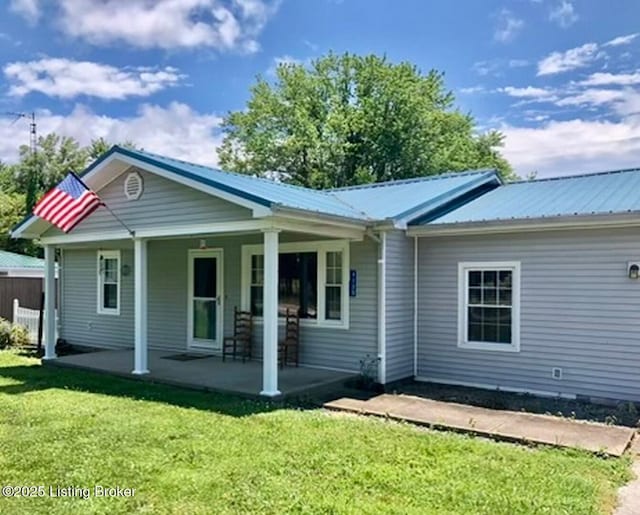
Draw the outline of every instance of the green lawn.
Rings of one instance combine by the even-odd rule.
[[[350,416],[329,415],[320,410],[298,410],[222,395],[206,394],[77,371],[39,367],[39,362],[4,350],[0,355],[0,485],[43,485],[89,487],[96,485],[136,488],[132,498],[0,498],[0,513],[176,513],[439,513],[444,514],[607,513],[615,503],[615,489],[629,478],[629,462],[625,459],[602,459],[582,452],[527,448],[454,434],[422,430],[406,425]]]

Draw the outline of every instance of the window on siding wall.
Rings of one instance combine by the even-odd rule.
[[[342,290],[343,286],[342,281],[343,274],[342,263],[342,252],[333,251],[326,253],[325,309],[326,318],[330,320],[340,320],[341,316],[342,296]]]
[[[298,312],[304,323],[321,326],[348,327],[347,299],[343,298],[349,293],[346,284],[348,280],[348,242],[316,242],[311,243],[281,244],[278,263],[278,294],[279,298],[278,313],[281,318],[285,317],[287,309]],[[256,317],[261,317],[263,312],[264,259],[262,245],[243,246],[243,274],[245,286],[243,290],[243,301]]]
[[[298,312],[301,319],[317,319],[318,312],[317,307],[317,265],[318,261],[317,252],[295,252],[293,253],[280,253],[279,258],[278,288],[279,294],[279,300],[278,313],[280,317],[285,317],[288,308],[293,313]]]
[[[120,311],[120,259],[121,261],[120,251],[98,251],[98,307],[97,312],[100,314],[118,315]]]
[[[492,350],[519,351],[519,296],[520,266],[518,262],[489,262],[485,263],[459,263],[459,347]]]

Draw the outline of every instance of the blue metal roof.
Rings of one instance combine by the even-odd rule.
[[[492,181],[497,185],[499,181],[494,170],[483,170],[445,174],[405,180],[395,181],[331,190],[315,190],[248,175],[232,173],[147,152],[120,148],[120,152],[148,163],[153,164],[255,202],[269,206],[277,205],[282,207],[362,220],[374,220],[401,219],[426,209],[431,210],[481,184]]]
[[[394,220],[411,219],[436,209],[456,198],[486,183],[494,183],[496,187],[501,183],[495,171],[487,169],[483,170],[451,173],[411,179],[370,184],[338,189],[328,190],[344,201],[359,210],[367,212],[370,218],[377,220]]]
[[[508,184],[495,189],[455,209],[440,216],[434,213],[430,220],[424,222],[430,225],[535,219],[568,216],[576,216],[631,213],[640,211],[640,168],[616,171],[525,181]]]
[[[309,189],[253,176],[228,172],[167,157],[143,151],[113,147],[119,152],[144,162],[154,165],[183,176],[251,201],[270,207],[275,205],[293,209],[317,212],[328,215],[364,220],[368,218],[365,213],[354,208],[327,192]]]
[[[291,185],[253,176],[228,172],[144,151],[114,146],[86,169],[81,175],[87,175],[111,155],[117,153],[220,190],[238,197],[276,210],[280,208],[297,210],[365,222],[384,221],[405,222],[435,210],[481,187],[497,187],[501,182],[494,170],[460,172],[332,190],[317,190]],[[15,231],[34,218],[31,214],[13,229]]]

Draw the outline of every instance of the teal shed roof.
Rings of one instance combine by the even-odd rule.
[[[640,213],[640,168],[616,171],[525,181],[508,184],[495,189],[453,210],[443,213],[433,213],[431,217],[422,220],[422,224],[452,224],[533,219],[610,214]]]
[[[44,270],[44,260],[37,258],[0,250],[0,269],[40,269]]]

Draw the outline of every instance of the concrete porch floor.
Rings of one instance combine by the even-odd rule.
[[[45,365],[93,370],[135,379],[148,380],[190,388],[203,390],[233,393],[257,397],[262,388],[262,363],[255,361],[228,360],[224,362],[218,356],[207,356],[187,361],[180,361],[166,358],[183,353],[176,351],[167,351],[149,350],[148,359],[149,374],[138,376],[131,374],[134,362],[133,350],[97,350],[97,351],[65,356],[49,361],[42,361]],[[282,397],[302,394],[307,391],[318,388],[339,385],[355,374],[312,368],[287,366],[279,369],[279,389],[282,393]]]

